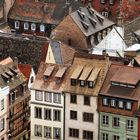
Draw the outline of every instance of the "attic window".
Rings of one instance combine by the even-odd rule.
[[[100,0],[101,3],[104,4],[106,0]]]
[[[25,22],[27,23],[24,23],[24,30],[28,30],[29,28],[29,23]]]
[[[85,81],[81,80],[80,81],[80,86],[83,87],[85,86]]]
[[[20,23],[19,21],[15,21],[15,29],[19,29]]]
[[[114,4],[114,0],[109,0],[109,4],[113,5]]]
[[[43,25],[40,25],[40,30],[41,32],[45,32],[45,25],[41,24]]]
[[[112,81],[111,80],[111,85],[124,87],[135,88],[135,85],[132,85],[124,83],[120,83]]]
[[[84,21],[81,21],[81,23],[84,29],[87,30],[88,30],[89,26],[89,24]]]
[[[32,31],[36,31],[36,24],[32,23],[31,25],[31,29]]]
[[[103,24],[104,18],[103,16],[97,13],[96,12],[96,16],[100,22],[101,23]]]
[[[71,79],[71,85],[74,86],[77,84],[77,80],[75,79]]]
[[[79,10],[77,10],[77,12],[79,16],[83,21],[85,17],[85,13],[84,13]]]
[[[95,87],[94,86],[94,82],[93,81],[89,81],[88,83],[88,87],[91,88]]]
[[[48,78],[52,73],[54,69],[54,66],[48,66],[45,71],[44,73],[44,77],[46,81]]]

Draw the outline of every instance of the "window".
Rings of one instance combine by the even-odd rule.
[[[115,107],[116,105],[116,100],[115,99],[111,99],[111,107]]]
[[[47,138],[51,138],[51,127],[44,126],[44,137]]]
[[[40,125],[35,125],[34,131],[35,135],[35,136],[42,137],[42,126]]]
[[[19,29],[20,24],[19,21],[15,21],[15,29]]]
[[[32,75],[31,79],[31,83],[35,82],[34,81],[34,77]]]
[[[90,105],[90,96],[84,96],[84,105]]]
[[[114,4],[114,0],[109,0],[109,4],[113,5]]]
[[[105,2],[105,0],[100,0],[100,1],[103,5]]]
[[[82,80],[80,80],[80,86],[83,87],[85,86],[85,82]]]
[[[126,109],[131,110],[132,106],[132,103],[130,102],[126,102]]]
[[[77,103],[77,96],[73,94],[71,94],[70,97],[70,102],[73,103]]]
[[[85,131],[84,129],[83,134],[83,139],[89,140],[93,140],[93,132],[91,131]]]
[[[120,137],[116,135],[113,135],[113,140],[120,140]]]
[[[109,124],[109,116],[105,115],[103,115],[102,118],[102,124],[107,125]]]
[[[4,99],[2,99],[1,102],[1,112],[4,108]]]
[[[60,105],[61,101],[61,94],[59,93],[54,93],[54,98],[53,96],[54,103],[59,103]]]
[[[127,138],[127,140],[133,140],[133,138]]]
[[[54,117],[54,121],[61,121],[61,111],[59,110],[54,110],[53,115]]]
[[[77,129],[69,128],[69,136],[72,137],[78,138],[79,136],[79,129]]]
[[[44,119],[49,120],[51,120],[51,109],[44,109]]]
[[[113,118],[113,126],[118,127],[120,126],[120,122],[119,124],[120,121],[120,118],[114,117]]]
[[[25,22],[27,23],[24,23],[24,30],[28,30],[29,28],[29,23]]]
[[[42,108],[35,107],[35,118],[37,118],[41,119],[42,117]]]
[[[91,88],[94,86],[93,81],[89,81],[88,83],[88,87]]]
[[[54,139],[61,139],[61,129],[59,128],[54,128]]]
[[[48,102],[52,102],[52,93],[48,92],[43,93],[45,94],[45,101]]]
[[[118,107],[119,105],[119,108],[124,108],[124,102],[123,101],[119,101],[118,105],[119,103]]]
[[[110,16],[109,15],[107,11],[103,11],[101,14],[106,17]]]
[[[5,128],[5,119],[4,118],[0,120],[0,132],[4,130]]]
[[[104,106],[108,106],[109,105],[108,100],[108,98],[103,98],[103,104]]]
[[[93,113],[85,113],[84,111],[83,116],[83,121],[88,122],[93,122]]]
[[[109,140],[109,137],[107,133],[102,133],[101,136],[101,140]]]
[[[77,119],[77,111],[74,111],[70,110],[70,119],[78,120]]]
[[[36,90],[35,93],[35,100],[40,101],[44,100],[43,99],[43,95],[42,91],[40,91]]]
[[[74,86],[75,86],[77,82],[76,83],[76,79],[71,79],[71,85]]]
[[[31,26],[31,30],[34,31],[36,30],[36,24],[32,23]]]
[[[133,120],[127,120],[127,130],[133,130],[134,128],[134,124]]]
[[[41,32],[45,32],[45,26],[44,25],[40,25],[40,30]]]

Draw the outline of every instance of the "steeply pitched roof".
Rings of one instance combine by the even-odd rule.
[[[56,92],[62,92],[62,84],[65,79],[63,78],[66,76],[67,72],[69,66],[67,65],[51,64],[46,63],[42,62],[41,62],[36,78],[36,79],[32,87],[33,89],[42,90]],[[52,68],[50,73],[47,77],[46,79],[45,74],[46,69],[48,71],[50,67]],[[57,76],[58,74],[62,76],[63,77],[59,77]],[[63,69],[64,68],[66,69]]]
[[[57,0],[54,2],[42,3],[44,2],[37,2],[25,0],[26,1],[16,1],[9,14],[9,18],[11,19],[24,21],[31,22],[44,23],[57,24],[69,13],[66,10],[67,7],[66,6],[65,0]],[[76,6],[72,2],[70,3],[72,7],[72,11],[76,9],[74,8],[78,8],[76,7],[82,5],[80,4]],[[78,1],[77,3],[79,3]]]
[[[31,72],[32,66],[28,64],[18,64],[18,67],[20,70],[28,80],[29,80]]]
[[[2,87],[9,86],[10,90],[12,90],[16,88],[18,86],[26,81],[26,79],[19,69],[18,68],[17,66],[16,68],[15,62],[11,61],[10,58],[8,58],[0,62],[1,63],[0,68],[0,87]]]
[[[52,41],[51,44],[52,51],[56,62],[58,64],[71,64],[72,61],[75,53],[76,51],[76,50],[65,44],[57,41]]]
[[[71,93],[87,95],[97,96],[101,87],[109,67],[110,63],[108,60],[99,59],[85,58],[75,57],[73,63],[67,76],[66,77],[66,82],[64,83],[64,87],[63,87],[65,92],[67,93],[67,92]],[[90,81],[91,79],[94,80],[95,84],[93,87],[94,88],[89,88],[87,84],[88,80]],[[80,86],[80,81],[79,81],[80,77],[85,79],[87,80],[84,80],[86,84],[84,87]],[[71,83],[71,78],[73,78],[77,80],[78,82],[75,86],[72,86]],[[97,70],[98,69],[100,70],[96,73]]]
[[[112,64],[109,70],[100,92],[101,95],[121,98],[126,99],[135,100],[139,100],[140,98],[140,82],[139,84],[140,76],[140,69],[128,66]],[[111,85],[111,80],[115,81],[116,79],[116,83],[119,83],[123,85],[127,84],[129,85],[136,84],[138,85],[134,88],[122,86],[116,85]],[[136,79],[134,78],[137,77]],[[125,84],[123,83],[126,82]]]
[[[76,11],[72,13],[71,12],[71,17],[72,17],[74,21],[78,26],[85,36],[89,36],[98,32],[102,30],[115,24],[115,23],[111,21],[104,17],[91,7],[89,6],[88,6],[84,8],[80,8]]]

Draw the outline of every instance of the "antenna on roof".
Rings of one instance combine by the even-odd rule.
[[[85,30],[87,30],[89,26],[89,24],[83,21],[81,21],[81,23]]]
[[[81,19],[84,20],[85,17],[85,13],[84,13],[79,10],[77,10],[77,12]]]

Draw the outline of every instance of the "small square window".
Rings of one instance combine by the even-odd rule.
[[[79,129],[69,128],[69,136],[72,137],[79,138]]]
[[[108,133],[102,133],[101,136],[101,140],[109,140],[109,136]]]
[[[71,79],[71,85],[74,86],[77,84],[77,83],[76,79]]]
[[[119,101],[118,103],[118,107],[122,109],[124,108],[124,102],[123,101]]]
[[[85,81],[81,80],[80,81],[80,86],[83,87],[85,86]]]
[[[95,87],[94,86],[94,82],[93,81],[89,81],[88,83],[88,87],[91,88]]]
[[[108,106],[109,105],[108,100],[109,99],[105,97],[104,99],[103,97],[103,104],[104,106]]]
[[[130,102],[126,102],[126,109],[131,110],[132,108],[132,103]]]
[[[77,119],[77,111],[70,110],[70,119],[78,120]]]
[[[84,129],[83,134],[83,139],[86,140],[84,139],[89,140],[93,140],[93,132],[91,131],[85,131]]]

